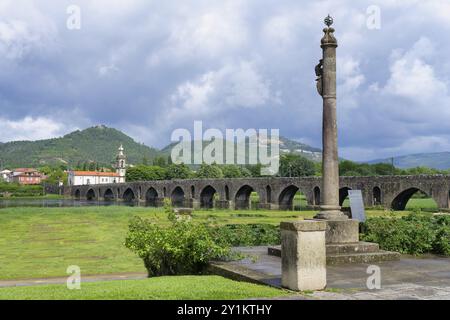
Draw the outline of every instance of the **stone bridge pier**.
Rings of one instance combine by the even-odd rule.
[[[271,210],[292,210],[294,206],[294,197],[299,192],[305,195],[307,206],[318,209],[321,202],[322,181],[320,177],[290,178],[269,177],[267,178],[218,179],[154,181],[149,181],[114,184],[74,186],[65,189],[65,194],[77,199],[93,201],[121,201],[141,203],[152,206],[161,206],[165,198],[171,199],[174,206],[178,207],[236,209],[248,209],[255,208],[256,202],[259,208]],[[450,208],[450,175],[422,175],[420,176],[389,176],[367,177],[340,177],[339,200],[341,206],[347,198],[349,190],[362,190],[365,207],[381,206],[387,209],[404,210],[409,199],[417,192],[421,191],[433,199],[439,208]]]

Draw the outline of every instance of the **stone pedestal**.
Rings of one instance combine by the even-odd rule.
[[[327,226],[325,221],[303,220],[305,221],[286,222],[282,222],[280,226],[281,230],[282,250],[281,249],[282,267],[282,286],[296,291],[317,290],[323,290],[326,286],[326,258],[325,231]]]
[[[325,220],[327,226],[326,229],[326,244],[352,243],[359,243],[359,221],[350,219],[344,220],[340,219],[338,220]]]

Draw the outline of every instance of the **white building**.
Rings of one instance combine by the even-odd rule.
[[[3,181],[8,182],[12,181],[11,180],[12,171],[5,169],[7,170],[0,171],[0,177]]]
[[[68,178],[68,182],[69,186],[88,185],[110,184],[117,183],[125,183],[126,167],[126,157],[124,154],[122,144],[118,150],[119,152],[116,158],[116,162],[115,166],[116,172],[108,172],[86,171],[69,171]]]

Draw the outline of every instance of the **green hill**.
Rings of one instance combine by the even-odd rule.
[[[275,142],[279,144],[280,155],[286,153],[294,153],[299,154],[313,161],[320,162],[322,156],[321,149],[312,147],[294,140],[289,139],[281,136],[278,141]],[[172,143],[162,149],[161,153],[168,157],[171,154],[172,148],[176,146],[177,143]],[[226,151],[225,146],[225,141],[221,141],[224,147],[224,155]],[[246,149],[248,153],[248,145],[249,143],[247,139],[246,144]],[[203,146],[205,146],[209,143],[203,141]],[[270,143],[267,148],[270,150]],[[248,154],[246,154],[246,159],[248,159]],[[194,141],[192,143],[192,149],[193,147]],[[193,148],[192,150],[190,151],[193,152]]]
[[[170,144],[161,150],[158,150],[136,142],[130,137],[118,130],[101,125],[80,131],[76,131],[59,138],[34,141],[17,141],[5,143],[0,143],[0,168],[37,167],[48,165],[52,165],[65,164],[72,168],[87,162],[93,162],[97,163],[101,166],[110,166],[114,161],[119,145],[122,144],[124,148],[130,164],[138,164],[142,163],[145,157],[149,163],[157,156],[162,156],[166,158],[170,155],[175,143]],[[283,137],[280,137],[278,142],[280,149],[280,154],[291,152],[300,154],[314,161],[320,161],[321,157],[321,150]],[[203,142],[204,147],[209,143]]]
[[[19,141],[4,143],[0,144],[0,163],[2,167],[14,168],[21,167],[35,167],[47,165],[62,164],[66,164],[72,167],[78,164],[91,161],[107,166],[112,164],[116,156],[118,147],[123,144],[129,163],[141,163],[144,157],[150,160],[160,153],[157,150],[136,142],[130,137],[115,129],[104,126],[97,126],[80,131],[76,131],[59,138],[34,141]]]

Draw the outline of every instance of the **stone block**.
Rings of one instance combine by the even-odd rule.
[[[282,286],[295,291],[316,290],[323,290],[326,286],[326,258],[325,233],[327,226],[325,221],[305,220],[304,221],[286,222],[281,222],[282,258]]]
[[[359,243],[359,222],[356,220],[349,219],[347,220],[325,220],[327,225],[326,234],[326,244],[339,243]],[[319,221],[324,221],[323,219]]]

